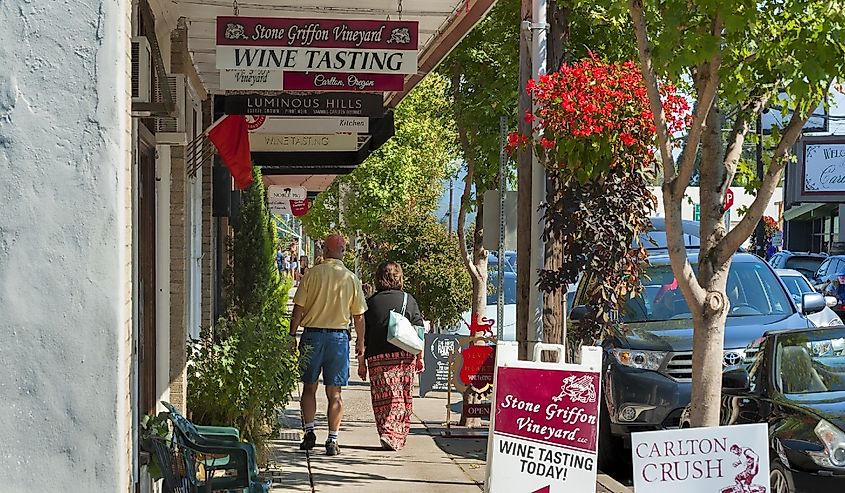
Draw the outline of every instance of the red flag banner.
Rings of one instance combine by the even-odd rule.
[[[247,122],[243,115],[228,115],[211,128],[208,132],[209,139],[215,146],[225,164],[234,178],[236,187],[242,190],[248,187],[253,181],[248,129]]]

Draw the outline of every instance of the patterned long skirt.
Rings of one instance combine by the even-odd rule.
[[[410,421],[413,410],[413,400],[412,393],[415,370],[414,356],[404,351],[400,351],[373,356],[367,359],[371,385],[371,396],[377,430],[382,441],[390,445],[394,450],[398,450],[404,446],[410,427]]]

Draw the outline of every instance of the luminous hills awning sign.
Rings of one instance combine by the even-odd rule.
[[[245,95],[224,95],[224,113],[229,114],[293,116],[373,117],[378,118],[384,115],[383,98],[381,94],[367,93],[349,93],[338,92],[334,93],[284,93],[276,95],[249,94]]]
[[[218,69],[269,69],[304,72],[329,72],[403,74],[416,74],[418,62],[418,23],[414,21],[274,18],[227,16],[217,18],[216,49],[216,64]]]

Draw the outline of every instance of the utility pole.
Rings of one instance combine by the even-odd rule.
[[[519,344],[519,359],[527,359],[529,326],[529,292],[532,287],[530,283],[531,257],[532,207],[532,149],[529,147],[518,151],[517,172],[517,261],[516,338]],[[521,0],[521,14],[519,64],[518,132],[522,135],[531,135],[531,125],[524,120],[523,115],[532,108],[531,96],[526,93],[527,82],[531,77],[531,31],[524,26],[526,22],[530,25],[532,18],[532,0]]]
[[[517,246],[517,322],[516,333],[520,358],[526,359],[534,344],[542,340],[542,297],[537,287],[538,274],[544,263],[544,251],[541,239],[542,228],[539,207],[545,196],[545,171],[537,161],[530,146],[518,152],[518,177],[517,204],[518,209]],[[519,114],[519,132],[527,136],[532,134],[531,124],[524,120],[525,111],[532,111],[532,100],[525,90],[528,80],[546,73],[546,0],[522,0],[521,6]]]

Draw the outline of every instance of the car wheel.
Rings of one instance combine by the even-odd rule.
[[[610,427],[610,419],[606,404],[603,402],[600,411],[600,416],[597,460],[598,458],[598,469],[605,473],[612,475],[624,472],[625,464],[628,464],[630,460],[630,455],[625,453],[625,447],[622,439],[612,435]]]
[[[771,493],[795,493],[794,484],[792,480],[791,472],[778,460],[772,462],[770,469],[770,485]]]

